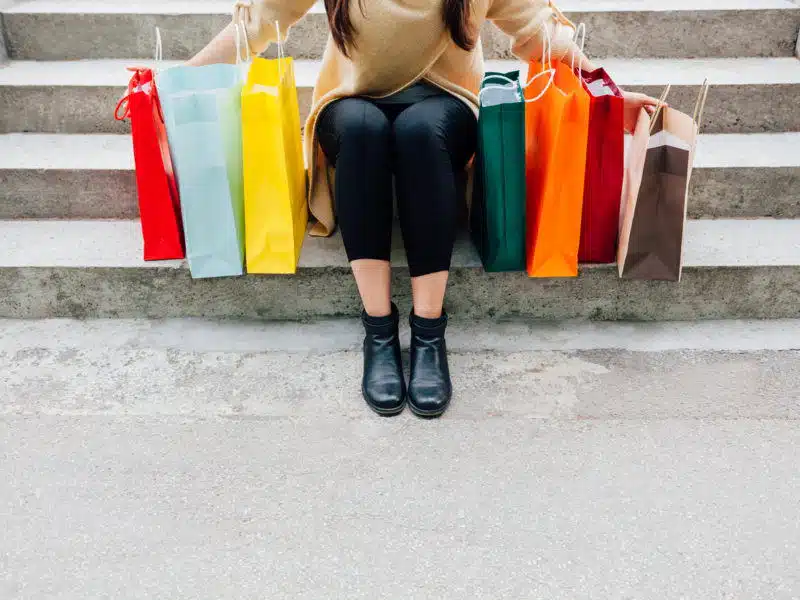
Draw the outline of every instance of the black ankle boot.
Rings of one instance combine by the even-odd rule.
[[[393,303],[391,315],[383,317],[372,317],[362,310],[362,320],[366,333],[363,350],[364,354],[364,367],[362,389],[367,404],[377,413],[383,416],[398,415],[404,408],[406,389],[402,366],[401,353],[398,331],[399,317],[397,308]]]
[[[412,313],[410,319],[411,333],[410,356],[411,361],[408,394],[409,407],[419,417],[437,417],[444,413],[448,406],[452,395],[452,388],[448,364],[445,339],[445,331],[448,319],[444,312],[439,319],[427,319],[418,317]]]

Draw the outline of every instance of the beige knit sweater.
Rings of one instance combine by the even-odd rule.
[[[333,175],[315,139],[315,124],[321,110],[335,99],[357,95],[379,97],[393,94],[421,79],[427,80],[466,102],[477,112],[477,96],[484,71],[483,57],[480,42],[469,52],[455,46],[444,25],[442,14],[442,0],[364,0],[365,10],[363,16],[355,0],[351,4],[352,19],[356,29],[356,48],[352,50],[350,60],[344,56],[329,37],[324,53],[319,77],[314,89],[312,109],[305,126],[305,150],[309,167],[309,209],[318,222],[312,229],[312,235],[330,235],[335,227],[332,186]],[[471,14],[476,32],[487,18],[511,38],[512,52],[524,61],[541,57],[545,27],[552,43],[553,58],[560,58],[575,48],[572,39],[575,27],[547,0],[472,0]],[[276,21],[283,31],[305,16],[315,0],[253,0],[250,7],[248,2],[238,2],[234,17],[244,23],[252,52],[259,53],[276,40]]]

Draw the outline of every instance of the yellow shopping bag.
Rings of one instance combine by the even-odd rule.
[[[246,265],[248,273],[295,273],[308,221],[308,217],[299,110],[292,58],[282,56],[272,60],[257,58],[252,62],[242,94],[242,114]]]

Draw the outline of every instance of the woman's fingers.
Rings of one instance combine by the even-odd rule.
[[[641,102],[643,106],[656,107],[662,104],[658,99],[642,94],[640,94],[637,99]],[[667,103],[662,103],[665,105]]]
[[[640,93],[632,92],[626,92],[624,93],[626,101],[638,104],[644,107],[650,106],[653,107],[657,107],[661,104],[667,106],[666,102],[662,103],[657,99]]]

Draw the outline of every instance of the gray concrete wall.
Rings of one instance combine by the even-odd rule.
[[[66,317],[224,317],[281,320],[300,320],[334,316],[356,316],[360,309],[358,294],[348,267],[302,268],[294,276],[254,276],[216,280],[191,280],[187,269],[159,268],[56,268],[22,267],[0,269],[0,317],[27,318]],[[659,320],[685,320],[731,318],[800,318],[800,270],[796,267],[723,267],[685,268],[681,283],[664,282],[620,281],[614,266],[585,269],[577,279],[530,280],[522,273],[484,273],[481,268],[453,267],[446,302],[455,319],[497,319],[515,317],[526,319]],[[405,311],[411,305],[407,269],[396,268],[394,280],[394,297]]]
[[[726,10],[643,10],[639,11],[609,10],[569,13],[575,23],[585,22],[587,26],[586,51],[593,56],[676,58],[761,56],[793,56],[796,30],[800,23],[800,10],[783,9]],[[177,15],[132,13],[112,14],[99,12],[83,13],[66,11],[59,13],[16,13],[9,16],[9,35],[14,59],[56,60],[90,58],[144,58],[153,56],[153,31],[157,25],[163,33],[165,59],[186,59],[201,49],[231,19],[229,14],[199,14]],[[327,19],[323,13],[315,12],[307,15],[292,29],[286,45],[286,53],[298,59],[320,59],[328,37]],[[508,37],[494,26],[487,24],[481,33],[486,58],[511,58]],[[63,31],[76,31],[76,35],[64,36]]]
[[[31,131],[51,133],[126,133],[130,131],[130,123],[113,120],[113,109],[124,90],[123,85],[38,85],[32,82],[25,85],[0,85],[0,133]],[[800,84],[761,84],[712,86],[705,109],[703,133],[752,133],[800,131],[800,113],[796,106],[796,99],[800,93]],[[697,97],[699,86],[673,85],[670,94],[670,105],[691,114]],[[298,92],[302,120],[306,117],[310,108],[312,87],[299,87]],[[663,91],[663,86],[644,86],[632,85],[627,88],[659,97]]]

